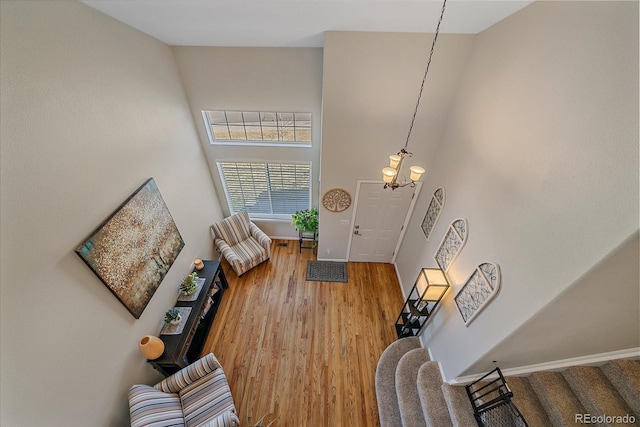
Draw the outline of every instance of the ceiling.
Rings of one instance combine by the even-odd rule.
[[[170,45],[197,46],[309,47],[323,47],[324,31],[428,32],[434,33],[442,7],[442,2],[431,0],[80,0],[85,4]],[[476,34],[533,2],[524,0],[448,0],[440,32]]]

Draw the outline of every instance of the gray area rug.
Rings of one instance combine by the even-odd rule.
[[[306,281],[338,282],[346,283],[348,281],[347,270],[347,262],[316,261],[307,261]]]

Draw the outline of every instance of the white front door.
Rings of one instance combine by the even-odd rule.
[[[415,189],[409,186],[392,190],[383,188],[383,183],[359,182],[358,187],[348,261],[371,262],[391,263],[400,238],[403,227],[409,216]]]

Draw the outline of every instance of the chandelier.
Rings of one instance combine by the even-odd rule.
[[[408,182],[403,182],[399,180],[399,175],[406,156],[411,157],[412,153],[407,151],[407,149],[420,102],[425,83],[427,77],[439,31],[446,5],[446,0],[444,0],[440,16],[432,43],[431,48],[425,69],[417,100],[404,147],[396,154],[389,156],[389,166],[382,169],[384,188],[390,188],[393,190],[400,187],[404,187],[408,185],[415,187],[415,183],[420,180],[425,171],[424,167],[418,166],[410,166],[410,174]]]

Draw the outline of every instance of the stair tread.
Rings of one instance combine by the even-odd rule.
[[[402,423],[402,427],[425,427],[425,420],[418,390],[417,380],[420,367],[425,363],[430,361],[427,349],[422,348],[418,348],[409,351],[403,356],[398,363],[396,370],[396,390]]]
[[[409,351],[420,347],[420,342],[418,337],[407,337],[395,341],[384,350],[377,364],[375,379],[375,385],[378,410],[381,427],[394,427],[402,425],[396,389],[395,378],[396,370],[398,363],[402,357]]]
[[[601,369],[597,367],[579,366],[568,368],[562,373],[563,375],[572,388],[575,394],[586,409],[588,413],[598,415],[623,416],[632,412],[621,396],[613,387]]]
[[[444,396],[441,389],[443,382],[440,372],[439,363],[430,361],[423,364],[418,371],[417,383],[418,393],[420,397],[424,417],[427,427],[433,426],[436,427],[448,427],[452,425]]]
[[[538,426],[547,426],[552,424],[548,416],[527,378],[523,377],[507,377],[506,380],[509,387],[514,395],[512,400],[528,424],[533,427]]]
[[[553,426],[570,426],[575,425],[575,418],[576,414],[582,414],[586,413],[585,409],[578,399],[562,374],[557,372],[535,372],[528,379],[534,390],[540,402],[544,408]]]
[[[640,419],[640,361],[636,360],[623,359],[621,360],[612,360],[603,365],[601,369],[615,389],[616,389],[637,419]]]
[[[473,414],[473,410],[466,391],[463,386],[453,386],[444,382],[441,387],[441,388],[447,407],[452,424],[455,427],[465,427],[478,425],[477,424]]]

